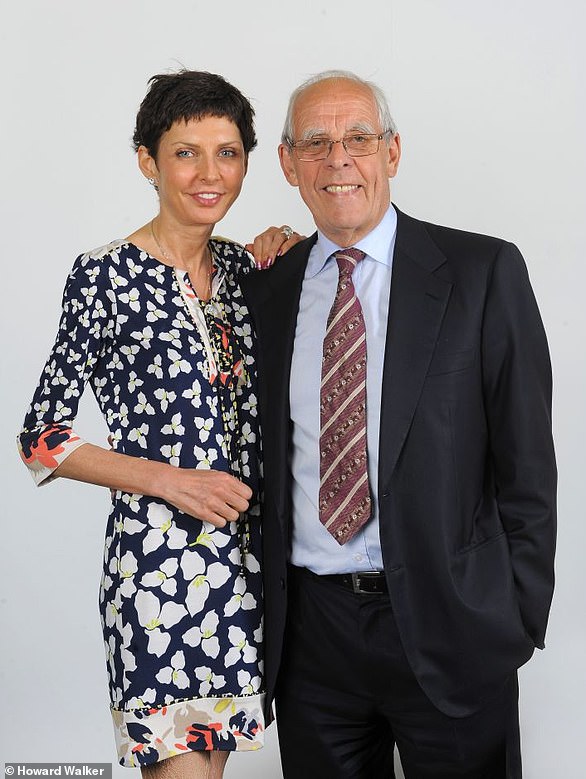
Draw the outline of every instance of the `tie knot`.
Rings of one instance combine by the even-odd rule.
[[[351,274],[358,263],[366,256],[364,252],[351,246],[351,248],[338,251],[334,254],[338,264],[340,273],[344,272]]]

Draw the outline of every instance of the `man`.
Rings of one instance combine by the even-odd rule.
[[[521,255],[511,243],[424,223],[403,214],[390,204],[389,179],[397,173],[401,144],[381,90],[349,73],[331,71],[306,82],[292,96],[279,155],[286,181],[298,188],[315,221],[317,233],[294,247],[285,260],[243,282],[259,336],[262,379],[260,399],[265,465],[264,557],[266,614],[266,682],[269,702],[274,695],[285,779],[374,779],[392,776],[393,747],[397,745],[406,779],[520,777],[516,671],[543,642],[553,585],[556,474],[550,422],[551,374],[545,335]]]

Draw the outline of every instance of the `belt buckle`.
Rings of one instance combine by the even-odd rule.
[[[372,589],[363,589],[361,585],[361,580],[367,581],[369,579],[378,579],[380,576],[380,572],[376,571],[370,572],[353,572],[351,575],[354,594],[376,594],[376,591]]]

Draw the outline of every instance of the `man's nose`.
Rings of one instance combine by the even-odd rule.
[[[344,147],[342,140],[332,142],[330,151],[326,160],[328,164],[336,167],[351,164],[352,159]]]

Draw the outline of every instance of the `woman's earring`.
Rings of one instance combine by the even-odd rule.
[[[158,182],[156,182],[155,178],[151,178],[153,177],[147,179],[147,180],[151,186],[153,186],[156,191],[158,192]]]

